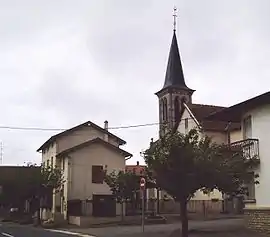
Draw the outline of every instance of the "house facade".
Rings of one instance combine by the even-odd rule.
[[[125,161],[132,156],[132,155],[119,147],[127,143],[117,136],[108,131],[108,122],[105,120],[104,129],[89,121],[53,136],[42,145],[38,150],[42,155],[42,161],[44,165],[61,168],[63,172],[65,182],[62,187],[60,192],[53,194],[53,200],[52,211],[53,215],[61,215],[66,219],[71,216],[114,216],[120,214],[120,208],[115,202],[111,194],[109,187],[103,182],[104,172],[121,171],[125,171]]]
[[[259,175],[259,184],[257,185],[250,183],[249,193],[246,199],[245,210],[246,216],[246,223],[248,227],[263,230],[270,232],[270,193],[269,189],[270,175],[268,168],[270,164],[269,154],[270,138],[270,131],[269,127],[270,121],[270,92],[268,92],[240,103],[232,106],[210,116],[211,119],[216,119],[225,121],[230,123],[235,122],[241,122],[241,128],[240,132],[236,137],[234,133],[231,133],[231,141],[230,146],[235,147],[241,147],[244,155],[247,159],[253,158],[258,160],[258,164],[251,172]]]

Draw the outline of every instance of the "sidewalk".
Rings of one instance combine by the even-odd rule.
[[[115,226],[139,226],[141,223],[141,216],[137,215],[138,216],[125,216],[124,221],[122,222],[120,217],[103,219],[105,218],[98,219],[100,218],[95,218],[92,223],[87,226],[89,228],[101,228],[101,227],[105,228]],[[211,220],[232,219],[243,219],[243,215],[222,214],[216,215],[218,214],[210,214],[206,216],[195,214],[189,214],[189,220],[192,221],[207,221]],[[178,223],[181,221],[180,216],[179,214],[164,214],[160,216],[163,216],[166,220],[166,224]],[[164,224],[164,222],[162,223],[158,221],[152,222],[154,223],[148,223],[146,220],[145,224],[147,225],[160,224]],[[71,225],[67,228],[82,228],[84,227],[79,227],[72,225]]]
[[[266,237],[266,235],[264,235],[246,230],[244,229],[237,229],[239,230],[234,230],[212,231],[210,230],[206,231],[202,231],[192,232],[192,230],[189,234],[189,237]],[[180,230],[177,230],[167,237],[177,237],[181,236]]]
[[[170,236],[173,232],[177,233],[181,227],[181,222],[167,224],[151,225],[145,226],[145,231],[143,234],[141,226],[113,226],[105,228],[83,228],[85,229],[74,228],[62,229],[62,230],[95,236],[100,237],[117,237],[121,236],[126,237],[140,237],[144,236],[151,237],[166,237]],[[243,229],[244,222],[240,219],[226,219],[221,220],[201,221],[189,221],[189,228],[191,232],[190,236],[203,236],[207,237],[207,235],[214,237],[217,236],[224,237],[219,234],[224,234],[226,230],[226,232],[231,231],[230,234],[234,233],[232,231]],[[258,237],[255,235],[247,236],[247,231],[244,236],[251,237]],[[236,237],[243,237],[237,234]],[[229,237],[231,235],[224,235]]]

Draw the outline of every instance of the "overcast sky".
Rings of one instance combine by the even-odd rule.
[[[38,127],[51,128],[68,128],[89,120],[103,127],[103,123],[107,118],[110,127],[132,125],[158,122],[158,101],[154,93],[162,88],[172,34],[172,9],[175,4],[178,8],[177,33],[187,86],[196,89],[193,98],[194,103],[210,104],[228,106],[269,90],[270,86],[270,13],[270,0],[264,0],[177,0],[56,0],[0,0],[0,95],[1,107],[0,126]],[[20,131],[0,129],[0,139],[4,146],[3,164],[22,164],[29,161],[38,163],[41,159],[41,155],[36,153],[36,149],[55,132],[51,131]],[[128,163],[133,163],[141,159],[139,152],[147,147],[151,137],[157,137],[158,125],[138,128],[111,130],[127,141],[126,150],[134,154],[134,158]]]

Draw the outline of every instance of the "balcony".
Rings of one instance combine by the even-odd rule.
[[[247,159],[258,159],[259,161],[259,139],[244,139],[246,140],[242,140],[235,142],[231,143],[230,145],[232,149],[241,150],[242,150],[243,154],[243,156]]]

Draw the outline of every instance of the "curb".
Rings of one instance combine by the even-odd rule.
[[[58,233],[66,234],[75,236],[84,237],[96,237],[96,236],[85,234],[73,232],[71,232],[63,230],[46,229],[46,230],[51,232]]]

